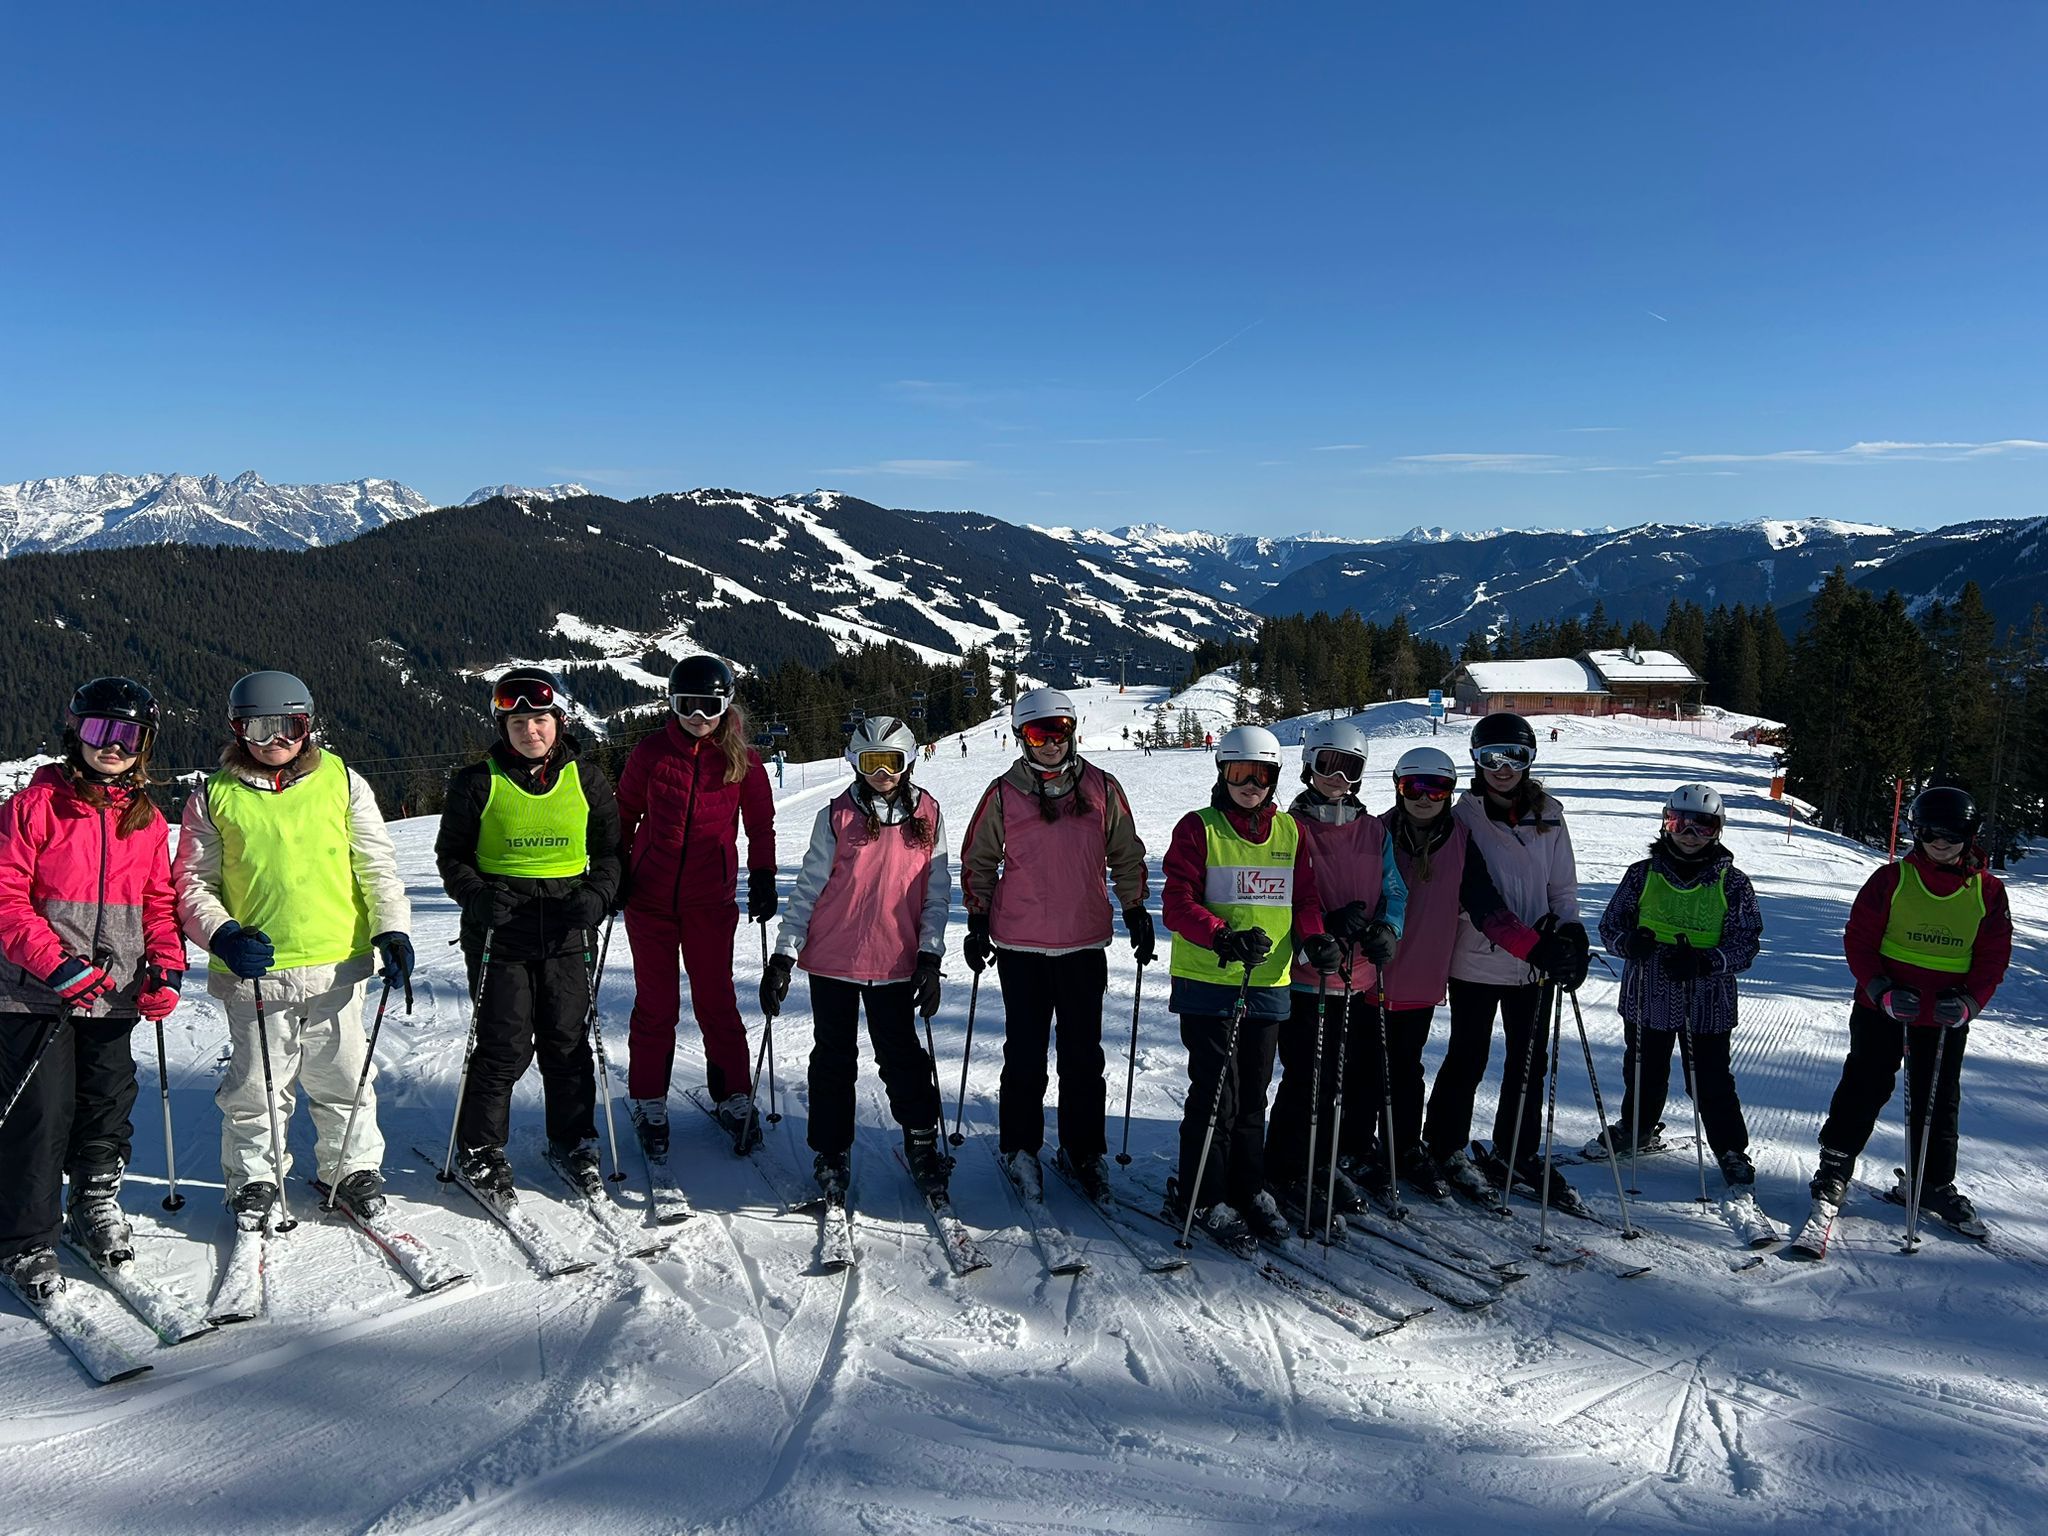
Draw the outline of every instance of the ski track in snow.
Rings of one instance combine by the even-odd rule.
[[[1853,1523],[1858,1532],[2026,1531],[2048,1493],[2048,1366],[2037,1343],[2048,1315],[2048,1100],[2042,1095],[2048,886],[2014,882],[2019,957],[1989,1016],[1973,1027],[1965,1079],[1963,1178],[1997,1231],[1989,1251],[1934,1230],[1917,1256],[1896,1253],[1903,1214],[1875,1197],[1904,1153],[1898,1099],[1880,1122],[1825,1264],[1728,1269],[1738,1251],[1718,1214],[1698,1212],[1691,1150],[1640,1162],[1641,1280],[1539,1265],[1484,1312],[1435,1311],[1367,1343],[1213,1249],[1176,1274],[1147,1274],[1063,1182],[1047,1176],[1047,1211],[1091,1265],[1079,1276],[1048,1276],[1015,1193],[985,1149],[957,1148],[953,1203],[994,1264],[956,1278],[890,1148],[897,1135],[869,1060],[863,1067],[854,1187],[855,1269],[813,1274],[814,1219],[778,1211],[764,1178],[681,1098],[703,1059],[687,1018],[676,1073],[673,1159],[697,1213],[655,1260],[613,1259],[537,1156],[539,1085],[531,1073],[516,1097],[514,1159],[527,1206],[569,1245],[605,1255],[593,1270],[550,1280],[409,1149],[444,1145],[470,1007],[424,820],[393,826],[416,909],[417,1007],[388,1015],[377,1055],[388,1176],[408,1224],[475,1278],[422,1299],[357,1232],[317,1217],[306,1116],[291,1125],[298,1230],[273,1240],[266,1317],[152,1356],[154,1373],[99,1389],[10,1301],[0,1313],[0,1473],[10,1525],[47,1531],[206,1531],[492,1532],[1094,1530],[1685,1530]],[[1764,958],[1744,986],[1735,1056],[1765,1208],[1796,1225],[1819,1124],[1847,1042],[1841,923],[1874,854],[1784,818],[1767,796],[1768,754],[1638,723],[1564,720],[1540,770],[1570,807],[1588,924],[1654,830],[1654,810],[1671,783],[1702,777],[1724,789],[1737,857],[1756,882],[1766,924]],[[142,1088],[129,1202],[146,1255],[193,1295],[205,1295],[228,1245],[212,1102],[225,1033],[218,1006],[193,995],[166,1026],[185,1210],[165,1214],[152,1035],[137,1033]],[[1081,698],[1087,750],[1125,782],[1155,872],[1173,822],[1207,797],[1207,754],[1103,749],[1148,722],[1158,691],[1093,688]],[[1187,1080],[1162,955],[1143,996],[1129,1180],[1162,1181]],[[800,983],[776,1032],[782,1112],[765,1152],[785,1185],[806,1182],[808,1002]],[[958,824],[1008,755],[982,726],[917,768]],[[1003,1010],[992,973],[976,1021],[966,1131],[993,1138]],[[934,1024],[947,1114],[957,1088],[968,992],[956,905],[945,1005]],[[1615,982],[1597,966],[1581,996],[1609,1108],[1622,1097]],[[1104,1011],[1110,1105],[1119,1114],[1135,971],[1119,932]],[[837,775],[815,768],[779,797],[778,840],[787,873]],[[1556,1136],[1574,1148],[1598,1130],[1567,1009]],[[1519,1200],[1508,1224],[1463,1207],[1417,1217],[1491,1247],[1533,1237],[1536,1213]],[[623,1072],[631,971],[621,928],[603,1011],[616,1071]],[[736,952],[742,1010],[757,1031],[758,938],[743,931]],[[1412,1300],[1413,1286],[1340,1250],[1330,1270]],[[1590,1164],[1569,1174],[1596,1210],[1618,1216],[1608,1171]],[[1381,737],[1428,734],[1412,704],[1370,713]],[[1613,1234],[1553,1214],[1556,1235],[1618,1253]],[[1368,801],[1382,807],[1392,742],[1374,748]],[[618,1199],[641,1221],[648,1202],[632,1158]],[[1691,1116],[1676,1066],[1665,1119],[1682,1135]],[[1215,679],[1187,702],[1227,706],[1233,685]],[[1489,1124],[1499,1051],[1474,1119]],[[131,1319],[126,1342],[148,1353],[154,1340]]]

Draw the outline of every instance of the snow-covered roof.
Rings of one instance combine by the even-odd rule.
[[[1642,650],[1631,648],[1592,650],[1581,653],[1583,659],[1606,683],[1667,683],[1700,684],[1704,681],[1677,654],[1659,650]]]
[[[1486,693],[1524,693],[1594,695],[1607,693],[1597,675],[1580,661],[1569,658],[1544,658],[1540,659],[1471,663],[1463,668],[1476,687]]]

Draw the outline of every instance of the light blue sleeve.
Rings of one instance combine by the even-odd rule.
[[[1404,933],[1407,887],[1396,858],[1391,832],[1383,826],[1382,869],[1382,889],[1377,917],[1391,925],[1398,938]]]

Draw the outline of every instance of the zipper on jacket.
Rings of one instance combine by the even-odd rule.
[[[703,739],[693,737],[691,756],[691,785],[688,797],[672,897],[671,911],[681,911],[680,895],[681,882],[686,867],[689,843],[688,841],[694,818],[694,808],[701,771]]]
[[[97,965],[101,954],[107,893],[108,863],[110,851],[107,824],[110,807],[100,807],[98,817],[101,844],[98,875],[98,896],[92,945],[91,961]]]

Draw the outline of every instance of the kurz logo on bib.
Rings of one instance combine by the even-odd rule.
[[[1291,870],[1272,871],[1240,868],[1234,871],[1234,891],[1238,900],[1267,903],[1288,897],[1291,881]]]

